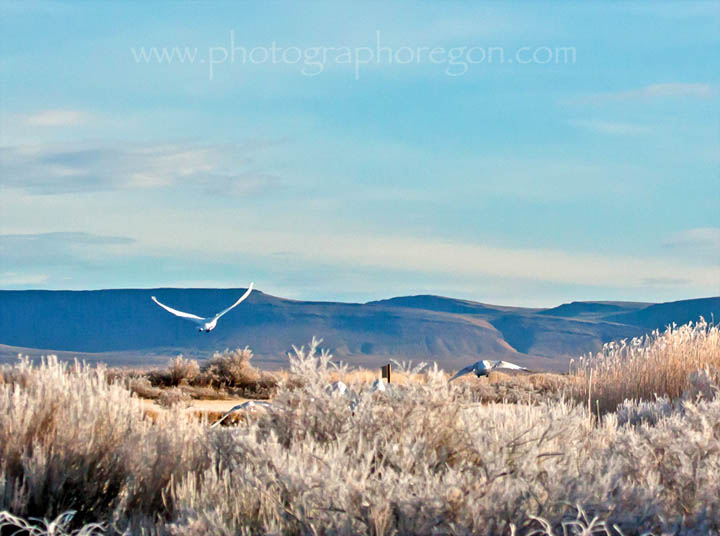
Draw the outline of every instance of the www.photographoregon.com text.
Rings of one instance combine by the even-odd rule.
[[[130,51],[135,62],[141,64],[172,65],[201,65],[206,68],[209,80],[213,80],[219,67],[231,65],[295,65],[301,75],[311,77],[324,73],[330,65],[350,66],[354,79],[359,80],[363,69],[376,65],[402,66],[428,64],[438,66],[443,74],[454,77],[466,75],[476,65],[574,65],[577,60],[577,49],[572,46],[522,46],[509,49],[503,46],[484,46],[469,44],[450,47],[414,45],[390,46],[384,43],[380,30],[376,30],[374,41],[371,46],[319,46],[305,47],[280,45],[274,40],[268,45],[247,46],[239,43],[234,30],[230,30],[226,44],[203,47],[183,45],[167,46],[131,47]]]

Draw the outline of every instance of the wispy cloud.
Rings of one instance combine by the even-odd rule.
[[[0,255],[2,271],[0,275],[0,286],[7,288],[47,287],[66,288],[69,284],[82,289],[90,278],[111,274],[117,265],[138,257],[133,257],[136,243],[132,237],[109,235],[104,235],[82,232],[48,232],[50,233],[0,234]]]
[[[714,251],[720,256],[720,227],[702,227],[681,231],[673,234],[663,245],[669,248],[677,248]]]
[[[91,115],[86,112],[77,110],[65,109],[50,109],[36,112],[20,116],[21,121],[30,126],[47,127],[52,127],[75,126],[82,124],[88,121]]]
[[[7,288],[17,287],[40,286],[45,284],[49,279],[48,275],[44,274],[33,274],[13,272],[2,272],[0,275],[0,286]]]
[[[574,120],[569,122],[571,125],[598,133],[612,135],[637,135],[646,133],[650,131],[648,127],[631,123],[600,120]]]
[[[698,98],[710,98],[717,94],[716,90],[712,85],[705,83],[660,83],[648,85],[640,88],[623,91],[603,93],[595,95],[596,98],[604,100],[643,100],[659,98],[675,98],[679,97]]]
[[[694,82],[690,83],[680,82],[668,82],[666,83],[658,83],[624,90],[582,94],[563,100],[564,103],[579,105],[586,104],[602,104],[626,102],[647,102],[664,99],[712,99],[718,95],[718,87],[708,83]]]
[[[685,286],[692,283],[692,281],[688,279],[684,278],[661,277],[659,278],[644,278],[643,283],[647,286],[653,287],[654,286],[662,287]]]
[[[190,223],[176,227],[159,223],[153,234],[136,238],[73,232],[0,235],[0,254],[6,271],[0,281],[5,286],[41,286],[57,288],[79,288],[116,286],[117,269],[134,275],[125,277],[120,285],[143,286],[181,285],[186,286],[237,286],[238,270],[271,287],[287,280],[292,284],[285,291],[298,296],[317,297],[308,289],[339,298],[338,282],[352,283],[351,292],[371,298],[388,292],[388,288],[404,288],[405,292],[455,290],[458,295],[473,295],[473,289],[479,289],[503,303],[520,288],[527,290],[547,287],[617,289],[639,296],[649,293],[692,294],[716,294],[720,281],[720,269],[711,262],[700,265],[677,258],[642,256],[604,255],[556,249],[497,247],[476,243],[407,236],[383,236],[371,234],[347,234],[331,231],[314,233],[312,241],[300,231],[239,233],[227,228],[210,234]],[[515,296],[511,301],[520,304],[534,302],[533,296]],[[183,235],[181,244],[169,237]],[[25,282],[20,274],[28,274]]]
[[[281,250],[288,263],[299,261],[349,267],[355,270],[380,269],[417,274],[425,273],[448,278],[461,278],[479,281],[496,278],[593,286],[609,286],[621,288],[644,288],[658,285],[659,281],[672,282],[675,287],[682,279],[686,284],[712,288],[720,282],[720,270],[715,267],[694,266],[665,258],[616,256],[548,249],[504,248],[471,243],[429,238],[333,234],[317,234],[310,240],[284,233],[256,233],[251,236],[219,233],[208,236],[188,228],[184,234],[190,252],[195,248],[206,255],[227,256],[227,251],[242,251],[247,254],[268,255]],[[153,240],[152,249],[172,254],[163,244]]]
[[[224,146],[184,143],[160,144],[133,144],[81,143],[62,145],[44,145],[9,147],[0,148],[0,163],[4,171],[3,187],[20,189],[33,194],[58,194],[129,189],[150,189],[181,185],[189,185],[202,191],[227,195],[256,191],[276,184],[279,180],[277,176],[259,167],[254,161],[252,155],[257,148],[257,142]]]
[[[0,256],[3,260],[3,265],[10,266],[28,267],[27,263],[50,264],[81,258],[88,259],[94,257],[96,252],[99,257],[106,252],[124,253],[125,247],[136,243],[133,238],[121,236],[103,235],[81,232],[51,232],[49,233],[19,234],[0,234]]]
[[[54,243],[61,242],[66,244],[81,245],[121,245],[134,243],[135,239],[129,237],[105,235],[99,235],[83,232],[50,232],[48,233],[22,234],[4,234],[0,235],[0,247],[17,246],[31,246],[46,242]],[[13,244],[7,244],[10,240]]]

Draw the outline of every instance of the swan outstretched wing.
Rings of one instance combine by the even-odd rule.
[[[472,364],[462,369],[455,374],[449,381],[451,381],[459,377],[474,371],[476,364]]]
[[[151,298],[154,302],[167,311],[174,315],[182,318],[187,319],[196,323],[204,323],[205,319],[196,315],[180,311],[172,308],[163,304],[157,300],[155,296],[151,296]]]
[[[245,300],[250,294],[255,284],[251,282],[246,292],[233,304],[219,313],[215,315],[214,319],[218,319],[222,316],[231,310]]]
[[[510,362],[504,361],[498,361],[494,368],[500,368],[516,370],[522,370],[527,371],[528,369]]]

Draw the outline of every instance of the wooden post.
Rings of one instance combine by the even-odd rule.
[[[386,380],[388,384],[391,380],[391,366],[392,365],[388,364],[381,368],[381,372],[382,378]]]

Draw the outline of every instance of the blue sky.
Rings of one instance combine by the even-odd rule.
[[[0,288],[242,287],[252,280],[263,291],[294,298],[362,301],[405,294],[434,293],[503,304],[548,305],[584,299],[662,301],[720,294],[720,5],[710,2],[673,2],[305,3],[53,3],[5,2],[0,5]],[[162,49],[179,56],[160,61]]]

